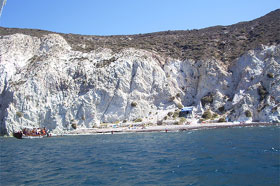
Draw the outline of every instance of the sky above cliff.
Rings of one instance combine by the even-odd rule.
[[[21,28],[32,28],[41,29],[58,32],[83,34],[92,35],[122,35],[144,33],[171,30],[183,30],[198,29],[218,25],[227,25],[234,24],[241,21],[249,21],[262,16],[276,9],[280,8],[280,0],[227,0],[229,1],[221,0],[84,0],[80,1],[76,0],[18,0],[7,0],[6,6],[4,7],[0,21],[0,26],[4,27]]]

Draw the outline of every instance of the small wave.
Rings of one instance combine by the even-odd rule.
[[[279,149],[272,147],[269,149],[265,149],[264,152],[280,152],[280,149]]]
[[[273,147],[270,149],[275,152],[279,152],[280,150]]]

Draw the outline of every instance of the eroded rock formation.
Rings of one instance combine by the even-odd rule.
[[[245,121],[249,120],[256,121],[280,122],[280,45],[276,41],[267,45],[260,43],[253,49],[249,50],[229,63],[215,56],[181,60],[159,52],[131,47],[125,47],[117,51],[101,46],[92,50],[76,50],[61,34],[47,33],[40,37],[19,33],[1,35],[0,40],[0,128],[2,134],[7,133],[9,134],[26,126],[37,127],[44,126],[52,130],[60,131],[71,128],[71,124],[75,123],[79,126],[88,127],[96,126],[103,122],[132,121],[138,118],[154,122],[161,119],[158,113],[178,108],[183,105],[197,107],[202,103],[204,109],[209,109],[234,121]]]

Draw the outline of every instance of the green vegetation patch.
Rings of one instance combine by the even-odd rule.
[[[103,60],[96,64],[96,68],[100,68],[108,66],[113,62],[115,62],[117,59],[114,57],[111,58],[106,60]]]
[[[186,122],[186,118],[182,117],[180,117],[179,122],[179,124],[182,124]]]
[[[181,111],[176,111],[174,112],[172,117],[175,118],[179,117],[179,112]]]
[[[223,117],[219,119],[218,122],[226,122],[226,119]]]
[[[179,109],[182,109],[183,107],[184,106],[180,103],[177,105]]]
[[[246,110],[245,113],[246,117],[252,117],[252,113],[248,110]]]
[[[260,85],[257,90],[258,90],[258,95],[259,93],[260,99],[261,101],[265,99],[265,98],[268,93],[268,91],[264,88],[266,87],[264,87],[261,85]]]
[[[226,107],[222,106],[218,108],[219,112],[223,113],[225,110],[225,108]]]
[[[74,129],[77,129],[77,124],[73,123],[72,125],[71,123],[71,127]]]
[[[173,114],[173,112],[168,112],[167,116],[168,115],[170,118]]]
[[[211,119],[212,118],[212,114],[210,110],[207,110],[203,113],[202,118],[203,118],[207,120],[207,119]]]
[[[137,105],[137,103],[136,102],[132,102],[131,105],[132,107],[136,107]]]
[[[23,115],[23,113],[18,111],[17,113],[16,111],[16,116],[18,117],[22,117]]]
[[[213,102],[213,95],[211,94],[209,94],[207,95],[202,98],[201,97],[201,102],[204,107],[206,104],[212,104]]]
[[[158,120],[157,123],[157,125],[162,125],[163,123],[163,121],[162,120]]]
[[[175,100],[175,96],[171,96],[169,99],[170,101],[174,101]]]
[[[142,118],[138,118],[133,121],[135,122],[142,122]]]
[[[274,74],[270,72],[268,74],[267,72],[267,77],[270,78],[274,78]]]
[[[215,112],[212,116],[212,119],[214,119],[218,117],[219,115],[216,113]]]

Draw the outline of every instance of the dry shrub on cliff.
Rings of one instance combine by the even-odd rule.
[[[210,110],[207,110],[203,113],[202,118],[207,119],[211,119],[212,118],[212,114]]]

